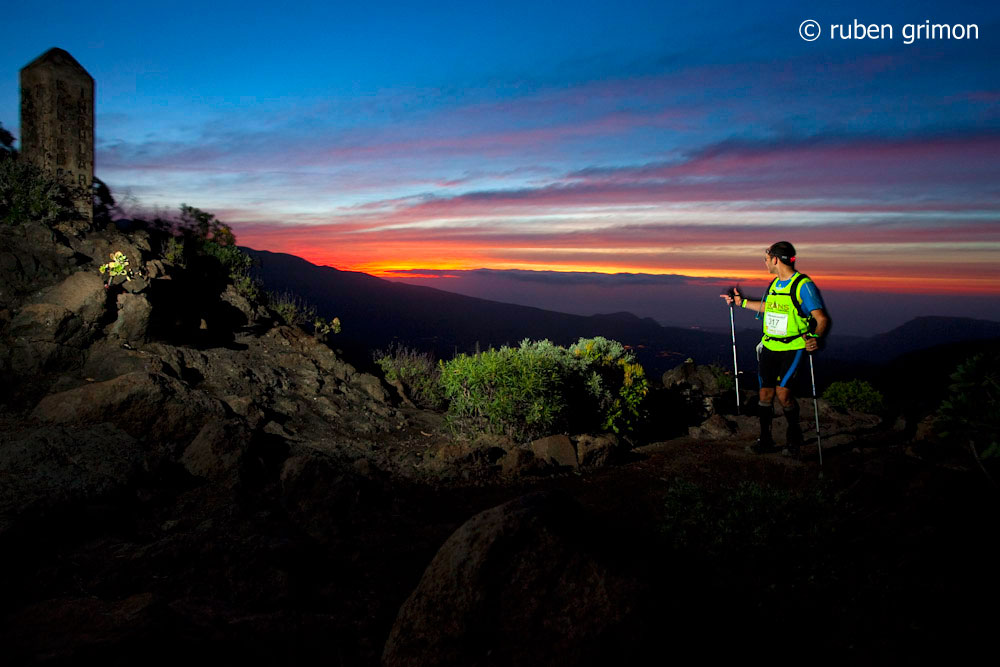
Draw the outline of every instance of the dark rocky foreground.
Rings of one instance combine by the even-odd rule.
[[[657,411],[662,430],[637,449],[604,434],[564,435],[522,445],[498,437],[466,443],[451,436],[439,414],[409,407],[397,391],[300,329],[280,325],[267,307],[245,300],[209,266],[177,266],[164,259],[162,233],[30,226],[0,229],[0,662],[7,664],[235,662],[255,664],[557,665],[658,664],[669,659],[743,659],[851,663],[958,658],[980,645],[994,624],[977,602],[996,600],[995,496],[970,467],[929,441],[912,443],[913,425],[891,426],[822,406],[827,446],[822,481],[814,454],[799,462],[745,454],[754,419],[729,415],[711,374],[692,366],[668,374]],[[120,249],[142,274],[106,288],[96,267]]]

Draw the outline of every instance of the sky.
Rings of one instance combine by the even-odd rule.
[[[44,15],[26,2],[4,9],[5,37],[0,50],[0,123],[18,135],[18,70],[53,45],[68,50],[96,79],[96,171],[128,211],[174,210],[183,202],[211,212],[232,226],[241,245],[298,255],[312,262],[489,298],[585,314],[625,310],[679,326],[728,327],[719,289],[738,282],[753,295],[767,287],[762,250],[779,239],[796,244],[799,269],[814,277],[841,332],[877,334],[920,314],[1000,318],[1000,4],[981,2],[535,2],[229,3],[50,3]]]

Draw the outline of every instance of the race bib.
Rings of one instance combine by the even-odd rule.
[[[766,331],[769,335],[777,337],[787,337],[788,333],[788,314],[769,312],[765,316],[765,325]]]

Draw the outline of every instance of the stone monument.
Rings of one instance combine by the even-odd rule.
[[[21,152],[23,156],[55,178],[74,188],[77,209],[81,217],[89,223],[93,220],[92,186],[94,178],[94,79],[67,51],[53,47],[20,70],[21,98]]]

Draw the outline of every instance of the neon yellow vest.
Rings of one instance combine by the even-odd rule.
[[[801,304],[801,291],[803,284],[812,280],[807,276],[796,272],[782,289],[777,287],[778,279],[773,280],[769,287],[764,310],[763,345],[770,350],[779,351],[805,349],[805,342],[801,335],[809,332],[811,317],[803,317],[797,304]],[[794,285],[796,289],[795,299],[792,298],[791,290]],[[796,279],[801,275],[801,281]]]

